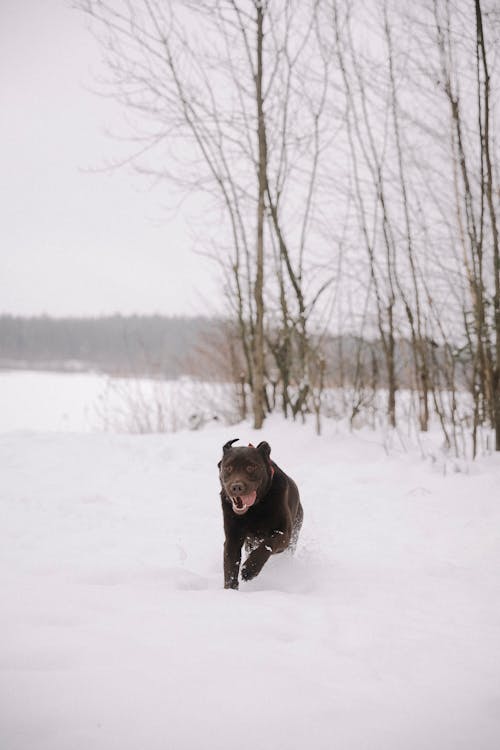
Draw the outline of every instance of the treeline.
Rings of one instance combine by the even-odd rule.
[[[112,374],[174,378],[186,371],[186,359],[194,352],[204,338],[215,331],[218,325],[218,320],[199,317],[127,316],[115,315],[107,317],[84,318],[18,317],[3,314],[0,318],[0,368],[50,369],[80,371],[97,370]]]
[[[68,371],[98,370],[115,375],[172,378],[187,375],[199,379],[237,383],[245,372],[245,363],[240,344],[231,324],[223,319],[203,317],[127,316],[118,315],[87,318],[22,317],[3,315],[0,319],[0,369],[46,369]],[[388,383],[382,342],[351,335],[342,336],[323,334],[321,346],[325,354],[324,367],[324,385],[331,388],[356,387],[387,388]],[[395,363],[401,388],[414,389],[411,342],[399,338],[395,343]],[[266,360],[269,400],[273,384],[278,383],[280,374],[271,357]],[[464,362],[461,371],[461,385],[465,388],[470,367]],[[436,363],[443,362],[444,351],[434,343],[433,347]],[[269,330],[266,337],[270,339],[277,333]]]

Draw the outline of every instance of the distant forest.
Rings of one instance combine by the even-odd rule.
[[[169,378],[175,378],[187,371],[187,358],[192,358],[202,341],[220,325],[216,319],[201,318],[150,316],[127,316],[115,315],[107,317],[85,318],[17,317],[4,315],[0,317],[0,369],[41,369],[71,371],[84,371],[95,370],[118,375],[145,375]]]
[[[234,328],[227,320],[201,317],[128,316],[116,315],[106,317],[84,318],[18,317],[3,314],[0,318],[0,370],[17,369],[50,370],[69,372],[95,371],[126,377],[142,376],[171,379],[186,375],[205,380],[238,382],[244,369],[244,356]],[[325,386],[379,389],[388,385],[381,340],[369,340],[350,335],[338,336],[324,334],[315,346],[321,346],[325,356]],[[394,353],[400,387],[414,389],[411,343],[403,339],[396,339]],[[446,359],[443,347],[430,346],[434,366],[443,368]],[[457,359],[456,377],[460,387],[467,387],[467,364]],[[272,383],[277,377],[275,363],[269,358],[266,363],[269,378]],[[270,341],[276,333],[271,329],[267,334]]]

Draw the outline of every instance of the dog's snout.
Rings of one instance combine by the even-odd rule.
[[[243,482],[242,482],[236,481],[238,482],[233,482],[230,487],[231,494],[234,496],[244,494],[245,488],[245,486]]]

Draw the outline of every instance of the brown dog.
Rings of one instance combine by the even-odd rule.
[[[223,445],[223,456],[218,465],[221,485],[221,495],[225,534],[224,555],[224,587],[237,589],[243,543],[249,554],[241,570],[242,580],[249,580],[257,576],[271,554],[279,553],[288,548],[294,550],[303,520],[303,512],[296,484],[270,458],[271,448],[267,442],[262,442],[256,447],[233,447],[234,439]]]

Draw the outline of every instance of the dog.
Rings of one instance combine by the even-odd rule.
[[[246,581],[256,578],[271,555],[280,553],[287,549],[294,551],[303,521],[303,511],[297,486],[270,458],[271,448],[266,441],[261,442],[256,446],[232,447],[239,439],[232,439],[223,446],[223,456],[218,464],[225,537],[224,548],[224,588],[238,590],[242,548],[244,544],[248,555],[241,569],[241,578]]]

